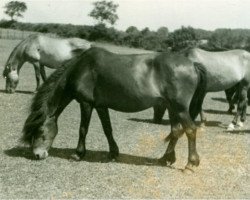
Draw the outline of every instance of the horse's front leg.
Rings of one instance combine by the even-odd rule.
[[[40,65],[40,73],[43,80],[43,82],[45,82],[47,78],[46,77],[46,73],[44,65]]]
[[[81,121],[79,131],[79,137],[78,144],[76,149],[76,153],[71,156],[76,160],[79,160],[83,158],[85,156],[86,152],[85,142],[88,131],[90,121],[93,108],[90,104],[83,102],[81,104],[80,102],[81,116]]]
[[[34,69],[35,70],[36,82],[37,86],[36,89],[37,91],[40,85],[40,65],[37,61],[36,63],[33,63]]]
[[[162,120],[163,117],[167,108],[167,105],[163,103],[159,103],[161,104],[156,105],[153,107],[154,111],[154,115],[153,122],[157,124],[161,124]]]
[[[109,144],[110,151],[109,155],[109,159],[114,160],[119,156],[119,150],[118,146],[115,141],[113,137],[112,130],[112,128],[109,113],[108,108],[96,108],[98,115],[101,121],[104,132]]]

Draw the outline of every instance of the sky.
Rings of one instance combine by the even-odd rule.
[[[135,26],[140,29],[147,27],[151,30],[156,30],[160,27],[165,26],[171,31],[179,28],[182,26],[191,26],[195,28],[201,28],[207,30],[214,30],[217,28],[250,28],[250,0],[112,0],[119,5],[117,12],[119,18],[114,27],[120,30],[125,30],[130,26]],[[23,17],[20,21],[24,22],[39,23],[68,23],[82,25],[93,25],[97,22],[88,15],[93,8],[93,2],[96,0],[18,0],[25,2],[28,8]],[[0,0],[0,19],[9,19],[4,13],[4,5],[10,0]]]

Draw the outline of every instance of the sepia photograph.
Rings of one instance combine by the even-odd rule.
[[[250,0],[4,0],[0,0],[0,199],[250,199],[250,111],[248,107],[250,103]]]

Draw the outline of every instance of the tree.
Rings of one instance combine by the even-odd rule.
[[[103,24],[107,23],[113,25],[114,25],[117,20],[119,19],[117,13],[116,15],[116,11],[119,5],[112,2],[113,1],[108,1],[102,0],[104,1],[98,1],[93,3],[94,7],[94,8],[89,14],[89,16],[93,17],[95,19],[100,23],[98,24]]]
[[[11,21],[14,21],[15,17],[17,18],[19,17],[23,17],[22,13],[24,13],[27,9],[26,3],[25,2],[15,1],[11,1],[4,5],[5,11],[4,11],[9,17],[10,15]]]
[[[170,46],[171,46],[174,51],[179,51],[186,48],[191,47],[192,47],[196,46],[198,41],[195,31],[192,27],[181,27],[181,29],[178,29],[173,32],[170,34],[169,35],[168,42]]]
[[[157,35],[162,39],[167,39],[168,35],[169,35],[169,31],[167,27],[160,27],[157,31]]]

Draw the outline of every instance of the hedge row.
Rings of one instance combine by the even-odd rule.
[[[200,29],[195,29],[191,27],[182,27],[172,32],[168,31],[167,27],[161,27],[156,31],[152,31],[147,28],[140,30],[133,26],[129,27],[126,31],[120,31],[113,28],[107,28],[105,25],[101,24],[93,26],[65,24],[43,23],[39,23],[35,24],[31,23],[24,23],[13,21],[0,20],[0,28],[7,28],[25,31],[32,31],[36,32],[56,34],[62,37],[76,37],[86,39],[90,41],[103,41],[121,45],[150,50],[165,51],[171,48],[177,51],[187,47],[201,45],[205,48],[211,50],[220,50],[240,48],[250,50],[250,29],[218,29],[214,31],[208,31]],[[205,42],[202,44],[199,42],[201,41]]]

